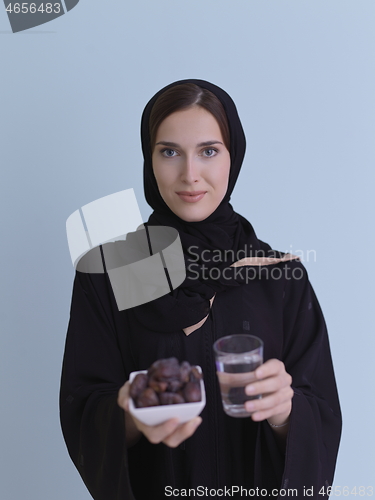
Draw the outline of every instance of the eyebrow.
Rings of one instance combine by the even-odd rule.
[[[215,140],[210,140],[212,141],[207,141],[197,144],[197,147],[210,146],[216,144],[223,144],[222,142]],[[179,147],[179,144],[172,142],[165,141],[161,141],[157,143],[154,145],[162,145],[170,147]]]

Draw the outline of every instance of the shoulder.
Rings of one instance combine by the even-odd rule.
[[[273,248],[267,243],[259,240],[260,245],[260,249],[257,254],[259,257],[263,258],[264,265],[270,266],[271,269],[276,266],[279,270],[283,270],[282,276],[287,282],[294,281],[298,282],[302,280],[304,282],[309,280],[307,270],[301,260],[301,256],[281,251]]]
[[[87,273],[76,270],[76,272],[73,287],[72,302],[72,306],[74,305],[80,309],[92,310],[101,315],[106,316],[112,315],[114,310],[116,311],[114,294],[107,275],[103,273]]]
[[[299,255],[295,255],[277,250],[273,248],[267,243],[260,241],[260,246],[264,260],[269,265],[264,265],[259,274],[268,280],[272,288],[276,286],[282,296],[283,306],[284,310],[297,309],[308,307],[313,298],[313,293],[311,284],[309,278],[308,272]]]

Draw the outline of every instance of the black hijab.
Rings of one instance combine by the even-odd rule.
[[[141,136],[144,159],[144,187],[146,200],[154,210],[146,224],[150,225],[171,226],[178,230],[184,252],[186,267],[186,279],[175,291],[146,304],[132,309],[140,322],[151,329],[168,333],[196,324],[208,315],[210,307],[209,300],[217,293],[224,292],[228,287],[239,286],[245,282],[245,275],[238,272],[239,268],[230,268],[231,264],[245,257],[263,256],[270,247],[258,240],[250,222],[234,211],[229,201],[240,171],[246,148],[245,135],[234,102],[226,92],[217,86],[204,80],[188,79],[177,81],[168,85],[155,94],[147,104],[142,114],[141,127]],[[178,217],[166,204],[160,194],[153,171],[150,144],[149,121],[152,108],[157,98],[169,88],[186,83],[193,83],[212,92],[221,101],[227,116],[230,135],[230,154],[231,162],[228,186],[225,196],[215,211],[206,219],[196,222],[187,222]],[[205,250],[204,258],[200,257]]]

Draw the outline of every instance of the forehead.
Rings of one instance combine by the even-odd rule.
[[[195,106],[186,109],[177,111],[171,114],[161,122],[156,135],[156,142],[162,140],[168,140],[172,141],[172,138],[189,139],[205,136],[207,140],[217,139],[222,141],[222,137],[220,128],[214,116],[205,109],[199,106]]]

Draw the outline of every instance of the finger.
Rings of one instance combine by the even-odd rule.
[[[173,448],[176,447],[183,441],[190,437],[195,431],[202,421],[202,417],[196,417],[191,420],[185,423],[180,425],[172,434],[162,441],[168,446]]]
[[[270,409],[291,400],[294,394],[293,389],[289,386],[284,388],[283,388],[276,392],[269,394],[263,394],[263,398],[251,400],[245,402],[245,407],[248,412],[253,412]]]
[[[284,372],[277,375],[269,377],[260,381],[254,382],[245,386],[245,393],[248,395],[255,395],[275,392],[285,387],[291,386],[292,381],[292,377],[288,373]]]
[[[271,409],[261,411],[253,413],[251,417],[253,421],[262,421],[269,418],[277,415],[284,414],[289,415],[291,411],[291,403],[286,403],[279,405]]]
[[[156,444],[160,443],[176,430],[179,425],[179,420],[176,418],[171,419],[158,425],[153,426],[149,426],[141,422],[133,416],[133,419],[137,428],[144,434],[151,443]]]
[[[273,358],[268,360],[257,368],[254,373],[255,373],[255,375],[258,379],[262,379],[270,376],[275,375],[283,371],[285,371],[285,366],[283,362],[282,361],[275,358]]]

